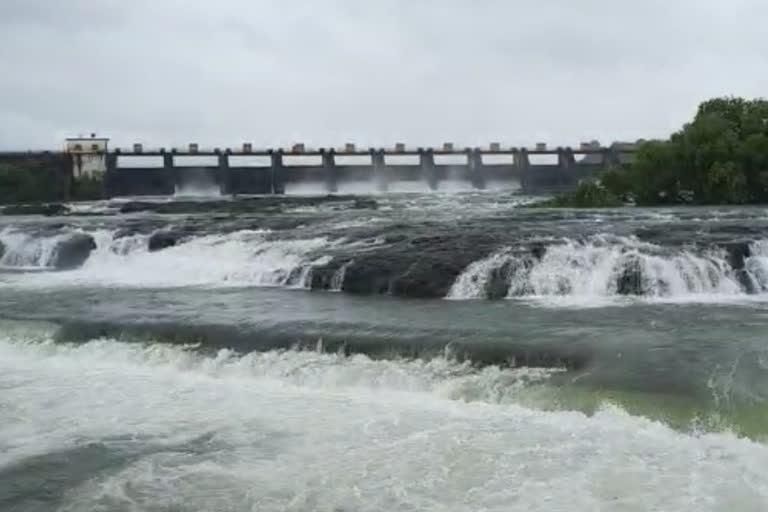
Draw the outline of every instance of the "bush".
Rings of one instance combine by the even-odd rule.
[[[555,198],[537,203],[531,206],[538,207],[555,207],[578,208],[607,207],[615,207],[622,206],[624,203],[619,197],[600,184],[590,181],[582,181],[574,191],[556,196]]]
[[[29,168],[6,164],[0,164],[0,203],[47,202],[54,202],[61,199],[61,189],[55,169],[47,168]]]
[[[95,200],[103,198],[103,180],[100,176],[83,178],[72,181],[70,186],[68,177],[58,173],[55,166],[44,161],[31,160],[11,164],[7,163],[0,163],[0,204],[37,203],[52,203],[70,200]]]
[[[104,198],[104,182],[102,177],[97,176],[95,177],[86,177],[73,181],[72,185],[70,199],[76,201],[81,201],[98,200]]]

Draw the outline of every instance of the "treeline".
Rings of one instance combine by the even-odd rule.
[[[54,202],[99,199],[103,197],[103,181],[99,178],[83,178],[75,180],[60,175],[54,166],[42,164],[37,165],[0,163],[0,204]]]
[[[748,100],[734,97],[714,98],[701,104],[693,120],[685,125],[668,139],[645,142],[640,146],[633,163],[628,169],[611,169],[602,173],[596,182],[581,183],[577,190],[547,202],[545,206],[614,206],[629,202],[639,205],[689,204],[743,204],[768,202],[768,101],[763,99]]]

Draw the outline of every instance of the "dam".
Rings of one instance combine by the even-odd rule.
[[[571,189],[582,179],[594,176],[603,169],[630,164],[636,147],[616,144],[610,147],[583,146],[577,149],[559,147],[552,150],[543,145],[532,148],[501,148],[497,143],[485,148],[454,148],[450,143],[438,148],[408,148],[397,144],[393,149],[373,148],[361,150],[354,147],[309,149],[297,144],[289,150],[283,149],[254,150],[248,143],[237,151],[230,148],[202,151],[193,143],[185,150],[164,150],[146,151],[138,144],[130,151],[117,150],[107,154],[106,187],[108,196],[129,195],[171,195],[190,173],[202,174],[224,194],[283,194],[293,183],[320,183],[328,193],[337,192],[342,183],[370,183],[374,190],[387,191],[391,184],[398,182],[422,183],[431,190],[439,190],[442,181],[464,181],[476,189],[483,189],[490,183],[518,183],[523,192],[558,191]],[[546,163],[534,163],[539,157],[544,157]]]
[[[62,187],[82,177],[96,177],[103,180],[104,197],[173,195],[187,183],[204,184],[208,189],[224,195],[284,194],[306,184],[333,194],[350,185],[362,185],[373,192],[384,192],[404,183],[428,190],[441,190],[441,184],[448,182],[480,190],[487,188],[517,188],[528,194],[560,192],[574,188],[580,180],[596,176],[604,169],[630,166],[637,148],[637,143],[615,143],[605,147],[596,142],[582,144],[576,148],[562,147],[551,148],[541,142],[533,147],[503,147],[498,142],[482,147],[457,148],[450,142],[438,147],[408,147],[400,142],[389,148],[373,147],[361,149],[349,143],[337,148],[308,148],[299,143],[287,148],[256,149],[248,142],[237,148],[202,149],[195,142],[182,149],[147,149],[141,144],[135,144],[129,149],[109,149],[106,138],[69,138],[64,152],[17,152],[0,154],[0,163],[21,165],[33,172],[42,167],[54,167]]]

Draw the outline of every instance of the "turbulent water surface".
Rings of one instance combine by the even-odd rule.
[[[211,199],[181,192],[177,198],[71,205],[69,216],[0,216],[0,510],[214,510],[379,511],[402,510],[580,510],[761,511],[768,509],[768,345],[768,210],[763,208],[544,210],[525,207],[530,198],[503,191],[381,194],[375,197]]]

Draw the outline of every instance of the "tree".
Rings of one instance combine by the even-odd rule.
[[[710,99],[701,104],[692,122],[686,124],[666,141],[647,142],[640,147],[629,175],[630,188],[639,204],[658,204],[677,200],[683,191],[692,193],[693,201],[702,204],[743,203],[768,201],[768,101],[762,99],[748,100],[732,97]]]
[[[45,202],[59,200],[60,192],[55,170],[48,168],[29,168],[7,164],[0,164],[0,203],[36,202],[41,201]]]

